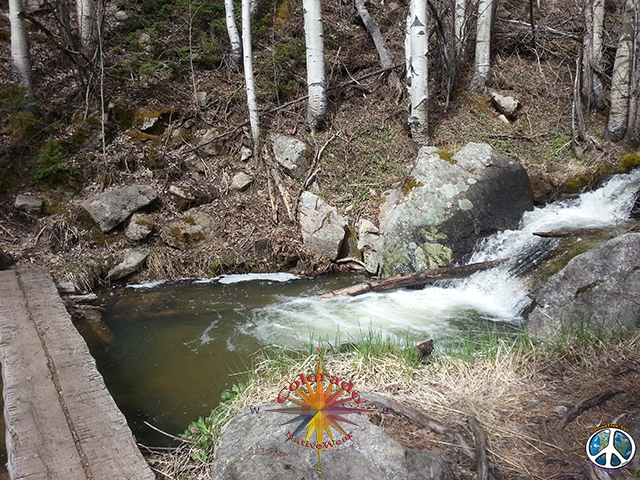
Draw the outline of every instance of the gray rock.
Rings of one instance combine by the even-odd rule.
[[[358,227],[358,241],[357,248],[362,252],[364,267],[367,272],[375,275],[377,273],[379,265],[379,260],[378,249],[381,241],[379,229],[370,221],[366,219],[360,219]]]
[[[125,236],[136,241],[142,240],[152,233],[154,226],[152,218],[147,215],[140,213],[134,213],[131,218],[125,232]]]
[[[127,276],[140,270],[147,258],[150,252],[145,249],[131,249],[125,253],[124,260],[109,271],[106,278],[111,281],[119,280]]]
[[[504,229],[516,228],[524,211],[533,209],[531,186],[526,172],[520,164],[496,152],[487,144],[469,143],[449,159],[442,159],[435,147],[423,147],[420,151],[411,177],[402,190],[387,192],[386,199],[381,208],[380,225],[384,240],[380,246],[381,274],[385,276],[447,266],[470,253],[478,239]]]
[[[21,194],[18,194],[16,198],[13,206],[17,209],[25,212],[32,215],[37,215],[42,212],[43,202],[39,199],[33,196]]]
[[[62,282],[57,285],[58,291],[62,294],[76,294],[77,290],[75,284],[72,282]]]
[[[347,433],[352,432],[352,440],[332,449],[324,449],[319,463],[317,450],[303,447],[286,438],[286,432],[293,430],[293,426],[280,426],[291,417],[271,412],[264,405],[257,414],[251,414],[249,408],[242,409],[226,427],[218,442],[215,459],[210,469],[214,480],[256,480],[261,479],[298,480],[302,479],[365,480],[453,480],[453,475],[441,455],[428,451],[407,449],[390,437],[379,427],[372,424],[364,417],[349,416],[358,425],[348,425]],[[334,440],[338,440],[344,436],[334,429]],[[315,444],[315,433],[308,441]],[[322,473],[318,473],[318,465],[322,466]]]
[[[242,146],[241,149],[241,161],[244,162],[248,161],[253,155],[253,151],[248,147],[246,146]]]
[[[245,173],[242,172],[235,174],[231,182],[230,188],[234,190],[241,191],[247,190],[253,181],[253,177]]]
[[[81,205],[91,216],[103,232],[108,232],[114,228],[129,217],[132,213],[154,201],[158,197],[155,191],[151,186],[145,185],[136,185],[105,192],[83,202]]]
[[[205,173],[205,165],[203,161],[199,157],[195,155],[191,155],[184,160],[185,166],[191,171],[199,173]]]
[[[119,10],[115,13],[115,17],[118,21],[122,22],[126,21],[129,17],[129,15],[123,10]]]
[[[293,137],[276,133],[271,133],[270,137],[275,158],[278,163],[284,167],[289,174],[296,177],[303,175],[309,165],[309,160],[312,153],[307,147],[305,143]]]
[[[169,192],[178,197],[187,200],[193,200],[197,197],[193,192],[185,188],[181,187],[177,185],[171,185],[168,190]]]
[[[338,214],[336,208],[329,205],[317,196],[305,190],[300,198],[299,213],[299,217],[304,244],[318,254],[333,260],[337,258],[342,244],[345,238],[347,222],[346,218]]]
[[[504,115],[509,121],[513,121],[517,118],[521,105],[519,101],[515,99],[511,96],[504,96],[499,93],[493,90],[490,95],[492,104],[497,111]]]
[[[208,215],[202,212],[195,212],[178,220],[171,222],[163,228],[160,235],[163,240],[169,245],[182,250],[186,250],[199,245],[211,237],[214,220]]]
[[[572,332],[585,328],[593,332],[608,332],[612,330],[624,330],[640,326],[640,304],[637,300],[640,296],[640,233],[628,233],[603,243],[572,259],[563,270],[552,276],[535,297],[536,306],[528,317],[529,333],[539,337],[551,337],[561,330]]]

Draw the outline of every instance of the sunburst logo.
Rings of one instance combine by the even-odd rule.
[[[279,413],[290,414],[295,414],[295,417],[280,426],[300,422],[294,431],[287,430],[285,442],[290,440],[304,448],[316,449],[320,461],[322,450],[335,448],[349,441],[353,441],[353,432],[347,432],[339,423],[357,424],[347,419],[342,415],[357,414],[372,411],[368,409],[353,408],[344,406],[348,402],[353,401],[357,404],[361,403],[360,395],[354,389],[354,384],[349,381],[342,381],[336,376],[327,374],[322,372],[321,362],[319,362],[317,373],[308,375],[300,374],[300,381],[295,380],[281,390],[278,396],[278,403],[283,403],[288,400],[294,403],[298,407],[287,407],[271,410]],[[295,436],[307,429],[305,440]],[[332,428],[339,432],[344,436],[335,438]],[[314,431],[316,443],[310,443],[309,440]],[[325,431],[330,440],[324,440]],[[294,392],[300,399],[291,397]],[[345,393],[349,396],[341,398]],[[302,388],[306,385],[306,391]]]

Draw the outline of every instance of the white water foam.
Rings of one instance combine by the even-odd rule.
[[[331,299],[303,298],[287,300],[253,311],[252,325],[246,328],[246,332],[256,336],[263,341],[296,345],[296,336],[303,342],[324,337],[330,341],[338,335],[341,342],[360,337],[370,332],[400,335],[410,332],[424,336],[436,336],[468,324],[469,319],[486,319],[517,324],[522,322],[521,313],[531,301],[524,281],[513,273],[515,264],[529,254],[555,247],[557,240],[542,238],[532,233],[574,229],[607,227],[623,222],[628,218],[636,193],[640,187],[640,169],[631,174],[614,176],[602,187],[572,200],[562,201],[525,213],[519,230],[500,232],[481,241],[469,263],[508,258],[513,260],[507,264],[487,271],[478,272],[463,280],[441,282],[420,290],[399,290],[387,293],[372,293],[355,297],[336,297]]]

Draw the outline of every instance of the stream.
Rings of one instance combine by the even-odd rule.
[[[101,303],[106,309],[104,320],[113,333],[113,341],[107,345],[93,347],[93,352],[107,385],[141,443],[149,445],[166,444],[166,438],[144,425],[146,421],[172,434],[182,433],[191,420],[208,415],[221,399],[221,392],[241,380],[236,374],[246,371],[255,352],[264,345],[275,344],[299,348],[323,340],[337,345],[372,334],[401,338],[410,336],[417,341],[448,338],[460,331],[485,331],[494,325],[521,326],[524,322],[522,314],[530,304],[531,274],[564,240],[556,238],[542,238],[532,233],[579,229],[623,228],[628,222],[635,196],[640,188],[640,168],[630,174],[614,176],[596,190],[525,213],[519,229],[501,232],[480,241],[469,263],[506,258],[511,259],[499,267],[459,280],[439,281],[420,290],[400,290],[384,293],[371,293],[355,297],[313,298],[309,296],[364,281],[362,275],[335,277],[301,278],[289,274],[233,275],[210,279],[187,279],[175,282],[160,282],[116,288],[103,292]]]

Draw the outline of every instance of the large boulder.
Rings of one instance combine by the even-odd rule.
[[[528,326],[530,334],[540,337],[550,337],[561,331],[573,332],[584,329],[594,332],[603,332],[640,327],[640,277],[640,233],[628,233],[603,243],[572,259],[563,270],[552,276],[535,297],[535,307],[528,317]]]
[[[351,419],[358,425],[349,425],[348,432],[353,432],[351,440],[333,449],[323,449],[321,463],[318,462],[318,450],[302,447],[286,437],[287,427],[280,425],[290,418],[261,407],[258,413],[251,413],[249,408],[242,409],[229,423],[219,439],[211,471],[213,480],[258,480],[266,477],[282,480],[299,480],[303,478],[330,478],[334,480],[348,480],[359,479],[376,480],[399,479],[422,480],[453,480],[452,473],[440,454],[428,451],[408,449],[387,435],[383,430],[362,417]],[[344,436],[334,429],[334,441]],[[322,475],[317,474],[318,465],[322,465]],[[315,444],[315,434],[308,441]]]
[[[119,224],[128,218],[131,214],[154,201],[157,197],[157,194],[151,186],[145,185],[136,185],[129,187],[121,188],[102,193],[92,198],[85,200],[81,205],[91,216],[103,232],[109,232]]]
[[[323,200],[317,196],[307,191],[301,194],[299,205],[299,217],[302,235],[304,244],[312,250],[320,255],[333,260],[337,258],[346,235],[347,219],[337,213],[336,208],[329,205]]]
[[[469,143],[452,156],[433,147],[422,147],[410,177],[403,188],[387,193],[387,199],[381,208],[380,225],[383,235],[379,250],[382,276],[386,276],[446,266],[463,258],[471,252],[478,239],[504,229],[513,229],[517,227],[524,211],[533,209],[532,191],[527,173],[519,163],[499,154],[486,144]]]
[[[22,194],[18,194],[15,200],[14,205],[15,209],[21,210],[29,214],[34,215],[38,215],[42,212],[43,204],[42,200],[36,197],[29,195]]]

